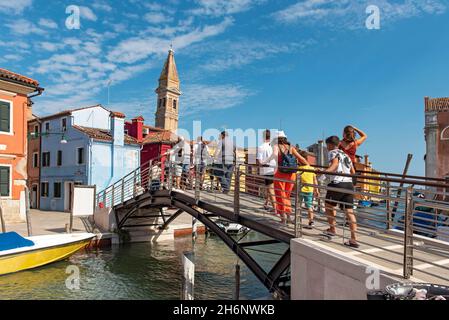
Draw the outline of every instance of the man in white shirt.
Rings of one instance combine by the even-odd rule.
[[[273,211],[275,207],[275,203],[274,182],[274,173],[276,165],[276,160],[272,159],[267,165],[262,166],[261,163],[272,156],[273,152],[273,149],[270,143],[271,134],[269,129],[264,131],[264,143],[258,148],[256,161],[259,168],[259,174],[264,177],[264,183],[265,197],[266,197],[264,205],[265,210]],[[267,205],[271,202],[271,208]]]
[[[193,156],[195,168],[195,170],[198,170],[198,173],[200,181],[200,187],[202,190],[203,186],[204,179],[205,173],[205,169],[210,157],[208,145],[204,143],[202,136],[199,136],[193,148]]]
[[[337,136],[332,136],[326,139],[326,144],[329,151],[329,166],[324,172],[333,173],[331,176],[331,181],[328,185],[328,188],[333,188],[327,191],[326,196],[326,213],[328,217],[329,228],[326,230],[325,234],[331,237],[336,235],[336,206],[339,205],[345,211],[350,228],[351,238],[344,244],[355,249],[359,247],[357,240],[357,221],[353,211],[354,201],[353,193],[354,187],[351,175],[354,175],[355,171],[351,160],[347,154],[338,148],[340,141]]]
[[[220,136],[220,140],[217,146],[214,157],[214,163],[219,164],[222,172],[218,178],[219,178],[222,189],[225,194],[229,193],[231,184],[234,167],[235,151],[235,146],[233,140],[229,138],[229,137],[226,131],[223,131]]]

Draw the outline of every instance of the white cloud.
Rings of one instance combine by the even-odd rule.
[[[111,50],[107,56],[108,60],[121,63],[134,63],[147,58],[151,55],[165,53],[169,47],[170,43],[172,42],[176,49],[181,49],[210,37],[220,34],[226,30],[233,22],[231,18],[226,18],[221,23],[214,25],[209,25],[202,28],[196,28],[183,34],[175,35],[170,42],[170,40],[165,37],[161,38],[153,36],[143,37],[134,37],[122,41]]]
[[[0,0],[0,12],[11,13],[17,14],[21,14],[24,10],[32,5],[32,0]]]
[[[5,60],[12,61],[19,61],[23,59],[20,55],[14,54],[5,54],[7,55],[3,55],[3,57]]]
[[[97,17],[95,14],[89,7],[85,6],[80,6],[80,15],[82,19],[86,19],[90,21],[97,21],[98,18]]]
[[[196,0],[198,7],[190,11],[195,15],[201,15],[216,16],[214,17],[229,15],[238,13],[246,11],[250,9],[255,5],[265,2],[265,0],[229,0],[225,1],[219,0]]]
[[[52,29],[56,29],[58,26],[56,22],[50,19],[41,18],[38,23],[40,26]]]
[[[346,28],[360,28],[364,27],[364,23],[367,16],[365,12],[368,5],[375,5],[379,7],[381,11],[381,18],[383,22],[390,22],[402,19],[415,17],[424,14],[439,14],[445,12],[446,8],[444,0],[404,0],[400,1],[382,0],[343,0],[339,1],[325,0],[305,0],[289,6],[282,10],[275,12],[273,15],[276,20],[283,23],[308,23],[319,24],[323,26],[338,26]]]
[[[266,42],[254,39],[240,39],[236,40],[229,40],[207,44],[198,45],[190,49],[190,51],[194,56],[200,53],[200,56],[205,53],[211,57],[206,62],[201,65],[201,68],[206,70],[215,72],[238,68],[248,65],[256,61],[258,61],[281,54],[296,52],[314,44],[314,41],[310,40],[295,43],[285,44],[278,44]]]
[[[152,24],[156,24],[164,22],[168,22],[172,21],[172,19],[171,17],[159,12],[150,12],[146,14],[145,13],[144,19],[148,22]]]
[[[108,4],[104,2],[96,1],[93,2],[92,7],[98,10],[101,10],[107,12],[111,12],[113,8]]]
[[[43,35],[47,32],[30,21],[23,19],[19,19],[6,24],[6,25],[12,32],[20,35],[35,34]]]
[[[255,94],[256,93],[239,85],[229,84],[216,85],[195,84],[191,85],[185,85],[183,88],[183,96],[180,102],[180,111],[184,116],[198,113],[204,111],[219,110],[231,108],[243,104],[247,98]]]

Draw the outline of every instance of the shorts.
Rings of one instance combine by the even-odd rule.
[[[265,175],[263,176],[267,178],[264,178],[264,182],[265,186],[268,186],[273,184],[274,182],[274,175]]]
[[[175,177],[181,177],[183,172],[183,167],[181,165],[177,164],[173,166],[173,173]]]
[[[353,208],[354,204],[354,196],[352,193],[340,192],[339,191],[329,190],[326,195],[326,203],[333,206],[337,206],[338,203],[341,209],[349,209]],[[328,183],[328,187],[334,188],[345,189],[343,190],[353,191],[354,187],[352,182],[342,182],[340,183]]]
[[[311,192],[301,192],[301,202],[303,202],[305,207],[308,209],[311,209],[313,206],[313,193]]]

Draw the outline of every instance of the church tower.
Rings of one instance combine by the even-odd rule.
[[[170,49],[159,79],[159,85],[155,92],[158,94],[157,103],[157,110],[155,116],[155,123],[156,127],[168,130],[175,132],[178,128],[179,104],[179,98],[181,94],[180,89],[180,83],[174,57],[174,51]]]

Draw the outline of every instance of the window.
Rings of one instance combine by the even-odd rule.
[[[57,155],[57,166],[62,166],[62,151],[60,150],[58,150]]]
[[[84,164],[84,148],[78,148],[77,151],[77,164],[82,165],[80,164]]]
[[[62,191],[61,193],[62,187],[62,183],[60,182],[55,182],[53,186],[54,188],[53,197],[56,198],[61,198],[61,197]]]
[[[8,101],[0,100],[0,133],[5,133],[9,134],[12,133],[12,103]]]
[[[41,185],[41,197],[48,197],[49,193],[49,183],[47,182],[42,182]]]
[[[50,152],[43,152],[42,155],[42,167],[49,167],[50,165]]]
[[[36,125],[34,127],[34,133],[36,137],[38,136],[39,132],[39,127],[40,126]]]
[[[177,109],[177,101],[175,98],[173,101],[173,108],[176,109]]]
[[[33,168],[38,168],[39,166],[39,157],[38,153],[33,153]]]
[[[163,98],[163,102],[162,100],[163,104],[163,107],[166,107],[166,98]]]
[[[46,133],[50,132],[50,124],[51,123],[47,122],[45,124],[45,131]]]
[[[67,130],[67,118],[62,118],[61,121],[61,130],[62,132],[66,132]]]
[[[162,107],[162,99],[159,99],[158,104],[159,107]]]
[[[10,192],[11,184],[11,170],[9,166],[0,166],[0,195],[3,197],[9,197],[11,196]]]

